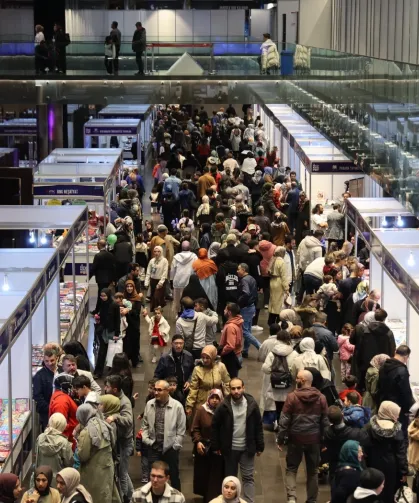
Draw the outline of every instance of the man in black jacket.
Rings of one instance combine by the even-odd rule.
[[[229,260],[238,264],[245,259],[245,255],[236,247],[237,241],[237,237],[233,234],[228,234],[226,240],[227,246],[219,251],[214,260],[217,266],[219,266],[225,261]]]
[[[390,358],[385,361],[379,372],[378,389],[378,406],[384,401],[392,401],[401,407],[400,417],[399,418],[406,439],[407,438],[408,416],[409,411],[415,401],[412,392],[409,380],[409,372],[407,368],[407,363],[409,359],[411,351],[407,345],[400,345],[396,350],[394,358]]]
[[[354,362],[353,369],[354,374],[358,379],[358,384],[357,389],[363,391],[365,388],[365,376],[370,364],[371,359],[378,354],[386,354],[391,357],[395,354],[396,346],[393,333],[385,323],[387,316],[387,312],[383,309],[377,309],[375,312],[375,320],[367,324],[358,324],[350,337],[350,341],[355,347],[353,358]]]
[[[224,457],[225,465],[225,476],[237,476],[239,465],[243,484],[244,498],[248,503],[254,503],[254,459],[255,455],[259,456],[264,450],[264,439],[262,421],[259,406],[251,395],[246,393],[243,381],[239,378],[233,378],[230,382],[230,393],[215,411],[212,422],[211,450]]]
[[[135,51],[136,57],[136,62],[138,67],[138,71],[136,75],[144,75],[143,54],[146,49],[146,30],[142,26],[142,22],[136,22],[136,29],[133,36],[132,43],[132,49],[134,53]]]
[[[120,278],[118,282],[117,289],[118,293],[123,293],[125,290],[125,284],[127,280],[131,280],[134,282],[137,293],[140,294],[141,290],[140,271],[140,266],[136,263],[131,263],[129,267],[128,273]]]
[[[228,302],[237,303],[239,278],[237,272],[238,263],[228,260],[220,264],[216,277],[216,283],[218,290],[218,309],[217,311],[219,315],[223,315],[226,306]]]
[[[33,397],[36,402],[36,409],[39,415],[42,430],[45,430],[48,424],[49,414],[49,407],[51,398],[53,391],[53,382],[55,374],[57,371],[57,365],[58,361],[56,353],[51,350],[44,350],[42,366],[33,377]]]
[[[184,338],[180,335],[174,335],[172,338],[172,347],[169,352],[161,356],[154,373],[154,377],[160,380],[164,380],[172,376],[177,376],[177,390],[181,392],[185,398],[190,384],[190,380],[194,367],[194,359],[191,353],[185,350],[184,349]]]
[[[256,312],[256,306],[258,295],[258,289],[256,281],[253,277],[249,275],[249,265],[242,263],[238,265],[237,273],[240,278],[238,288],[238,298],[237,302],[241,310],[241,315],[244,321],[243,326],[243,331],[244,343],[242,355],[244,358],[248,358],[248,354],[251,343],[259,350],[261,344],[252,333],[252,324],[253,318]]]
[[[111,282],[116,281],[116,267],[114,255],[106,250],[106,241],[102,239],[97,242],[97,247],[99,251],[94,257],[93,263],[90,269],[90,277],[95,276],[96,282],[98,286],[98,292],[97,301],[95,309],[91,314],[98,314],[101,302],[100,297],[100,293],[104,288],[108,288]]]
[[[58,73],[66,73],[66,50],[67,42],[66,35],[61,27],[62,26],[55,22],[54,27],[54,39],[53,37],[55,53],[56,61],[56,65]]]
[[[330,483],[332,481],[335,475],[341,449],[344,443],[348,440],[352,440],[359,441],[361,437],[361,428],[353,428],[345,424],[343,418],[343,414],[340,408],[336,406],[330,406],[328,410],[328,418],[331,424],[331,425],[324,430],[324,444],[326,448],[326,458],[329,464]]]

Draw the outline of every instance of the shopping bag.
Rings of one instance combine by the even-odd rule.
[[[122,338],[116,341],[109,341],[106,359],[106,366],[108,367],[112,367],[113,359],[115,354],[118,353],[122,353],[123,351],[123,342]]]
[[[414,495],[412,490],[407,486],[401,486],[397,491],[395,495],[395,500],[394,498],[395,503],[413,503],[414,499]]]

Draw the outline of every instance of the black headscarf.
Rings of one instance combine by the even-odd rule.
[[[53,476],[53,472],[51,468],[49,466],[45,465],[40,465],[35,471],[34,480],[35,478],[35,487],[37,491],[41,496],[45,496],[49,494]],[[40,474],[44,474],[48,481],[48,485],[44,491],[40,491],[36,485],[36,479]]]
[[[2,473],[0,476],[0,501],[3,503],[14,503],[15,499],[13,492],[16,487],[17,482],[19,478],[15,475],[11,473]]]
[[[105,301],[101,300],[99,312],[100,318],[100,323],[102,326],[106,326],[109,311],[112,301],[112,293],[110,289],[109,288],[105,288],[101,290],[100,294],[105,293],[107,296],[107,301]]]
[[[321,374],[320,371],[313,367],[306,367],[305,370],[309,371],[313,376],[313,380],[312,385],[320,391],[322,391],[326,381]]]

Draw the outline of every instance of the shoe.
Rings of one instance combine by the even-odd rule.
[[[97,380],[102,378],[102,375],[100,374],[94,374],[93,376],[94,380]]]
[[[135,75],[140,76],[144,76],[145,74],[146,73],[142,72],[139,71],[135,73]]]
[[[152,363],[156,363],[157,361],[157,360],[156,356],[153,356],[152,361]]]
[[[268,309],[270,307],[268,305],[264,305],[264,309]]]
[[[257,326],[252,326],[252,330],[259,331],[263,331],[263,327],[256,325]]]
[[[248,358],[248,356],[249,358],[248,353],[242,352],[242,357],[244,358]]]
[[[90,311],[90,315],[94,316],[98,313],[97,312],[93,310],[94,311]]]
[[[139,363],[143,363],[144,360],[143,359],[141,355],[138,356],[138,361]]]

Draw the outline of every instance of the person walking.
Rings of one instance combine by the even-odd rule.
[[[192,373],[188,396],[186,402],[186,412],[187,416],[191,416],[195,410],[207,400],[208,392],[214,388],[220,389],[225,396],[229,393],[229,387],[230,377],[225,366],[217,355],[217,350],[214,345],[207,345],[202,349],[201,358],[197,363]]]
[[[48,349],[44,349],[43,354],[43,360],[41,368],[37,371],[32,380],[33,384],[33,398],[36,403],[36,409],[38,413],[42,430],[43,430],[47,427],[49,414],[49,407],[53,390],[53,385],[54,377],[57,371],[58,361],[56,353],[52,350]]]
[[[381,495],[385,485],[385,478],[384,473],[379,470],[372,468],[367,468],[361,472],[360,481],[352,496],[349,497],[346,503],[383,503]]]
[[[36,456],[35,463],[35,467],[46,465],[50,467],[53,474],[52,487],[56,487],[56,474],[64,468],[72,466],[74,461],[73,456],[72,445],[63,434],[67,426],[67,421],[63,414],[59,413],[53,413],[50,418],[46,430],[36,440],[35,450]]]
[[[165,287],[169,271],[168,260],[163,255],[163,250],[161,246],[155,246],[153,252],[153,257],[148,264],[145,281],[145,287],[150,286],[150,311],[154,311],[155,307],[163,307],[166,305],[165,296]]]
[[[76,416],[81,426],[81,429],[77,439],[77,450],[80,461],[80,471],[81,481],[91,495],[94,501],[99,501],[105,503],[114,503],[113,494],[118,494],[115,485],[115,480],[114,465],[112,453],[116,440],[113,436],[112,426],[102,419],[98,412],[98,409],[89,403],[85,403],[78,408]],[[99,477],[94,476],[98,471],[102,475]]]
[[[90,278],[94,276],[98,287],[98,295],[95,309],[90,313],[93,315],[98,314],[100,309],[101,302],[101,298],[100,294],[103,289],[107,289],[113,281],[116,281],[116,264],[114,255],[110,252],[106,250],[106,240],[102,239],[97,242],[98,253],[94,255],[93,263],[89,271],[90,273]]]
[[[223,456],[225,464],[225,476],[231,475],[236,477],[240,468],[244,491],[244,498],[247,503],[253,503],[255,495],[254,478],[254,458],[261,455],[264,450],[264,438],[261,414],[257,403],[251,395],[245,392],[244,382],[239,378],[235,378],[230,381],[230,392],[214,413],[212,424],[211,447],[217,454]]]
[[[55,52],[56,64],[56,68],[58,73],[66,73],[66,46],[68,45],[67,41],[67,37],[62,28],[58,23],[55,23],[53,28],[54,32],[53,40]]]
[[[270,75],[271,71],[275,73],[279,66],[279,55],[278,50],[275,43],[271,39],[271,35],[268,33],[263,33],[263,42],[260,48],[261,52],[261,60],[260,64],[261,68],[261,74],[266,74]]]
[[[193,272],[193,264],[198,258],[196,254],[190,251],[190,243],[187,241],[183,241],[181,247],[182,247],[182,251],[174,255],[171,269],[170,270],[171,279],[173,280],[173,304],[172,308],[174,313],[179,313],[180,309],[180,302],[184,288],[188,285],[190,277]]]
[[[289,291],[289,283],[284,258],[286,250],[284,246],[278,246],[275,251],[269,268],[270,278],[270,294],[268,311],[269,309],[268,326],[274,323],[278,322],[280,314],[283,309],[284,299]]]
[[[306,465],[306,477],[307,503],[316,503],[318,495],[318,468],[320,460],[320,443],[324,429],[328,426],[326,398],[312,385],[313,376],[308,370],[300,370],[297,375],[296,382],[296,389],[288,395],[281,413],[277,440],[278,448],[281,452],[285,437],[288,434],[288,443],[286,459],[286,488],[288,503],[296,503],[296,478],[298,469],[304,454]]]
[[[114,69],[114,75],[118,75],[119,69],[119,57],[121,45],[121,40],[122,36],[120,31],[118,28],[118,23],[117,21],[113,21],[111,27],[110,35],[114,44],[115,48]]]
[[[365,392],[362,399],[362,402],[365,407],[370,407],[372,415],[376,414],[378,409],[377,401],[378,395],[378,390],[379,372],[381,368],[384,364],[386,360],[390,358],[387,354],[378,354],[372,358],[370,362],[370,366],[366,372],[365,381]]]
[[[231,378],[238,377],[238,374],[241,367],[241,360],[243,340],[243,319],[241,315],[239,306],[235,303],[229,302],[224,310],[224,315],[227,320],[223,328],[220,340],[219,347],[221,347],[221,360],[224,364]]]
[[[331,499],[330,503],[337,503],[346,502],[349,496],[352,495],[359,484],[362,468],[361,464],[363,457],[363,451],[358,441],[348,440],[343,445],[340,452],[338,465],[334,479],[331,488]]]
[[[132,49],[134,53],[135,51],[136,57],[136,61],[138,69],[137,75],[144,76],[143,54],[146,50],[146,31],[143,27],[141,22],[135,23],[136,29],[133,35],[132,44]]]
[[[224,473],[224,465],[223,458],[215,454],[211,449],[211,439],[212,419],[215,411],[223,400],[223,393],[218,389],[214,389],[209,392],[207,400],[204,404],[198,407],[194,419],[191,430],[192,438],[194,445],[194,465],[193,492],[203,497],[204,503],[207,503],[218,495],[218,488],[223,479]]]
[[[243,318],[243,328],[244,344],[242,354],[242,358],[248,358],[250,344],[253,344],[258,351],[261,345],[261,344],[252,333],[252,321],[256,311],[256,305],[258,297],[258,292],[256,280],[251,276],[249,274],[249,265],[242,263],[238,265],[237,273],[239,277],[238,294],[238,298],[237,302],[241,310],[240,314]]]
[[[186,419],[182,404],[170,396],[169,391],[169,385],[167,381],[161,380],[155,383],[155,398],[147,402],[142,421],[142,441],[147,448],[147,456],[150,467],[155,461],[164,461],[168,464],[172,487],[180,491],[181,485],[179,474],[179,453],[183,444],[183,439],[186,429]]]
[[[169,465],[163,461],[156,461],[151,465],[150,481],[141,488],[136,490],[133,495],[132,503],[152,503],[156,502],[163,503],[185,503],[185,498],[182,493],[171,486],[168,482],[171,482]]]

